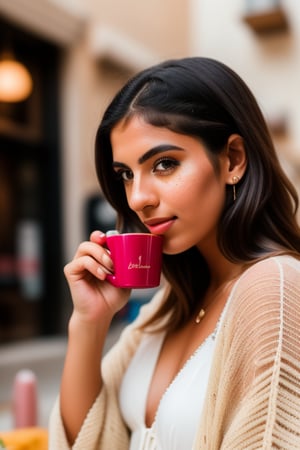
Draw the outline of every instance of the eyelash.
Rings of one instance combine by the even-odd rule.
[[[167,174],[171,171],[176,167],[180,165],[179,161],[169,157],[162,157],[160,158],[154,162],[151,172],[154,173],[158,173],[162,175],[162,176]],[[129,169],[121,169],[116,171],[116,176],[117,180],[125,182],[130,181],[133,177],[132,171]],[[168,167],[164,169],[157,169],[160,164],[162,164],[163,163],[169,163],[169,167]]]
[[[132,172],[128,169],[120,169],[115,172],[116,179],[119,181],[121,181],[125,182],[130,180],[131,179],[132,179]],[[125,179],[125,174],[130,174],[131,178]]]
[[[178,160],[168,157],[163,157],[154,162],[152,171],[154,174],[155,170],[156,170],[162,174],[168,173],[171,171],[180,164]],[[158,166],[163,163],[169,163],[169,167],[166,168],[162,170],[157,169]]]

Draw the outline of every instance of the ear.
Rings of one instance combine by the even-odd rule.
[[[238,177],[240,180],[243,176],[247,166],[247,158],[243,138],[237,134],[233,134],[229,136],[227,143],[226,154],[228,163],[227,172],[227,183],[232,184],[233,177]]]

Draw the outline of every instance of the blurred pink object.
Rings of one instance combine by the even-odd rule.
[[[25,369],[18,372],[15,377],[13,388],[13,409],[14,425],[16,428],[29,427],[33,427],[37,425],[37,380],[35,374],[30,370]]]

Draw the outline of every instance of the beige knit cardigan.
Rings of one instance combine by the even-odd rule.
[[[216,340],[216,345],[204,407],[201,417],[193,450],[205,450],[300,449],[300,261],[288,256],[276,256],[256,263],[243,274],[236,283],[229,297],[225,315]],[[88,414],[76,441],[72,449],[77,450],[129,450],[129,434],[120,414],[118,403],[118,391],[123,374],[142,337],[142,332],[135,328],[154,311],[161,298],[160,292],[150,303],[143,307],[139,319],[125,329],[119,341],[104,358],[103,365],[104,387]],[[53,409],[50,421],[50,450],[66,450],[70,448],[67,443],[57,401]]]

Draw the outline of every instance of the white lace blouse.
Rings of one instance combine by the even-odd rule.
[[[164,338],[164,333],[145,335],[125,374],[121,385],[119,398],[122,415],[131,432],[130,450],[192,450],[195,435],[199,420],[206,391],[215,343],[216,334],[220,324],[221,318],[215,330],[197,349],[174,378],[162,397],[157,410],[154,422],[150,428],[146,428],[145,421],[146,404],[149,387]]]

